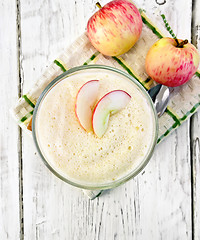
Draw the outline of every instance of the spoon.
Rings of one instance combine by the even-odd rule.
[[[170,96],[170,91],[169,87],[166,86],[161,84],[159,84],[151,88],[148,92],[150,96],[151,97],[155,107],[158,117],[161,117],[162,115],[166,109],[169,102]]]
[[[159,84],[151,88],[148,92],[154,104],[158,117],[161,117],[165,110],[166,110],[170,97],[170,90],[168,87],[161,84]],[[83,190],[84,193],[92,200],[99,196],[103,190]]]

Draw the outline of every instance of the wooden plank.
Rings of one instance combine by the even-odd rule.
[[[192,117],[191,124],[191,137],[192,159],[192,173],[193,183],[192,181],[193,187],[192,205],[193,207],[193,239],[197,240],[200,236],[200,188],[199,190],[200,182],[200,144],[199,140],[200,136],[200,123],[199,125],[200,113],[198,112]],[[199,16],[200,6],[199,1],[194,1],[193,4],[193,15],[192,36],[192,41],[195,46],[200,50],[200,14]]]
[[[191,192],[191,183],[190,172],[191,168],[190,163],[190,155],[189,122],[187,122],[158,146],[150,163],[145,170],[145,172],[138,181],[140,182],[138,189],[139,201],[141,202],[136,205],[140,205],[140,227],[144,222],[146,227],[145,232],[143,227],[140,239],[192,239],[191,200],[190,196]],[[181,1],[166,1],[165,5],[161,5],[157,10],[155,6],[149,6],[148,11],[153,12],[151,13],[160,11],[165,14],[172,28],[179,38],[185,38],[190,39],[191,35],[191,1],[184,2],[184,6]],[[156,20],[156,16],[152,15]],[[184,15],[183,12],[183,7],[184,7]],[[160,23],[157,20],[156,23]]]
[[[200,233],[200,227],[199,229],[200,223],[200,215],[199,217],[200,211],[200,193],[199,189],[200,181],[200,141],[199,143],[200,129],[199,120],[200,114],[196,113],[192,118],[191,125],[192,123],[191,132],[192,154],[192,176],[193,180],[192,184],[193,190],[192,204],[193,208],[193,215],[192,213],[193,221],[193,235],[195,240],[199,239]]]
[[[1,18],[0,25],[0,63],[1,69],[0,73],[1,83],[0,106],[0,130],[1,134],[0,143],[1,148],[0,153],[0,226],[0,239],[19,239],[20,234],[19,193],[19,182],[18,178],[19,172],[18,147],[20,147],[19,142],[19,129],[9,113],[9,109],[14,104],[18,97],[18,59],[17,26],[16,21],[17,17],[17,13],[15,1],[3,1],[0,5],[0,14]]]
[[[85,25],[89,16],[89,11],[95,11],[95,6],[94,1],[64,1],[55,2],[47,1],[28,2],[23,0],[21,1],[22,51],[22,64],[21,68],[23,77],[23,91],[24,93],[32,86],[34,82],[41,74],[45,69],[60,53],[64,49],[78,37],[85,29]],[[73,225],[75,225],[77,210],[82,205],[89,201],[83,194],[81,190],[72,187],[64,183],[49,172],[39,158],[33,145],[33,140],[23,134],[23,151],[24,199],[24,239],[71,239],[75,232],[73,232]],[[83,209],[79,212],[82,213]]]
[[[33,145],[33,140],[23,134],[23,165],[24,187],[24,239],[182,239],[191,239],[191,194],[189,128],[188,121],[158,146],[153,157],[147,167],[138,177],[115,189],[104,192],[100,198],[91,201],[85,197],[81,191],[64,183],[51,174],[41,161]],[[94,11],[95,1],[88,0],[82,1],[67,1],[61,0],[56,2],[46,1],[29,2],[21,0],[22,38],[22,67],[24,92],[26,92],[54,58],[69,44],[84,31],[88,18]],[[153,14],[160,8],[165,14],[178,36],[190,38],[191,22],[191,1],[186,1],[183,6],[182,1],[167,1],[165,5],[158,6],[154,0],[148,1],[138,1],[138,6],[146,9],[156,19]],[[101,1],[102,5],[109,1]]]

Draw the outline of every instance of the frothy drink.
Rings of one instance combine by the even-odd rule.
[[[81,72],[71,75],[54,86],[48,93],[40,105],[37,113],[36,130],[39,145],[42,152],[49,164],[60,174],[66,178],[77,183],[86,184],[105,184],[122,178],[136,168],[144,158],[149,150],[154,137],[155,128],[153,111],[141,90],[138,87],[125,77],[110,71],[101,71],[93,70],[91,71]],[[110,91],[119,89],[127,92],[131,96],[131,100],[125,108],[110,117],[107,131],[102,138],[98,138],[93,132],[87,133],[80,125],[75,114],[75,103],[77,93],[83,84],[89,81],[98,79],[100,85],[98,99]]]

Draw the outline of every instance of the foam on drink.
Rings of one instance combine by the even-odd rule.
[[[105,184],[121,178],[131,172],[144,159],[150,147],[154,137],[154,119],[153,112],[142,92],[131,81],[124,77],[107,71],[103,72],[91,71],[87,73],[79,73],[70,76],[58,83],[45,97],[38,110],[36,124],[37,135],[41,151],[50,165],[63,176],[72,181],[83,184]],[[108,129],[102,138],[98,138],[93,132],[87,133],[80,125],[75,115],[75,107],[76,95],[81,86],[88,81],[96,79],[100,81],[99,93],[98,100],[107,93],[113,90],[123,90],[131,95],[131,99],[127,106],[119,112],[110,117]]]

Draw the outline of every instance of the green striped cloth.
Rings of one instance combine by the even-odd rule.
[[[138,41],[130,51],[118,57],[107,57],[98,52],[90,43],[86,33],[81,36],[59,57],[50,65],[46,71],[35,84],[30,91],[19,99],[15,107],[11,109],[12,114],[18,123],[27,133],[32,133],[27,128],[32,116],[34,108],[38,98],[46,86],[56,77],[68,69],[77,66],[91,64],[101,64],[111,66],[122,70],[129,73],[130,75],[134,77],[147,89],[157,84],[148,77],[145,71],[145,57],[150,47],[159,39],[170,34],[168,33],[174,34],[172,30],[168,31],[163,27],[164,34],[153,24],[142,10],[141,14],[143,22],[143,28],[141,36]],[[160,142],[174,130],[178,127],[197,110],[200,105],[200,73],[198,70],[190,81],[182,86],[174,88],[174,90],[171,94],[170,102],[165,112],[159,120],[159,132],[158,143]],[[165,23],[166,27],[168,27],[166,23]]]

